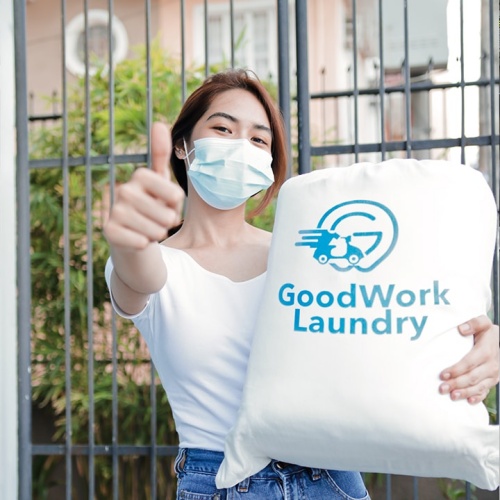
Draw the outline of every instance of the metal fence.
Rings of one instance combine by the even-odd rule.
[[[175,436],[167,433],[168,440],[158,439],[159,425],[163,425],[168,409],[155,380],[154,368],[143,357],[134,377],[141,376],[149,431],[149,442],[137,443],[133,436],[120,434],[123,415],[119,406],[128,404],[119,379],[131,362],[122,350],[119,338],[123,326],[110,312],[100,324],[95,318],[96,305],[102,305],[101,297],[96,295],[97,283],[103,281],[102,270],[94,267],[99,236],[95,223],[97,210],[110,205],[104,198],[96,199],[95,183],[98,176],[112,201],[114,184],[120,169],[150,164],[150,143],[131,153],[116,147],[114,105],[106,110],[109,125],[106,150],[95,152],[93,142],[89,46],[89,1],[84,1],[84,57],[87,70],[82,78],[83,124],[81,128],[82,154],[71,154],[69,78],[66,69],[66,39],[61,37],[61,107],[41,117],[29,113],[29,91],[27,86],[28,52],[26,23],[27,2],[14,0],[15,15],[17,148],[19,339],[19,498],[99,498],[104,496],[103,484],[108,484],[107,498],[141,498],[133,491],[121,492],[120,486],[137,468],[125,466],[125,458],[147,464],[148,477],[139,476],[130,484],[146,481],[149,498],[173,494],[172,458],[176,452]],[[464,68],[464,1],[458,1],[461,56],[461,72],[458,81],[434,82],[431,67],[425,79],[417,83],[411,72],[409,23],[411,10],[405,0],[400,21],[404,29],[404,56],[398,85],[388,85],[384,65],[384,0],[373,0],[379,60],[376,84],[360,86],[358,41],[361,36],[357,18],[370,1],[345,2],[351,25],[350,38],[352,87],[310,93],[308,12],[314,2],[305,0],[269,0],[276,12],[278,97],[290,139],[290,153],[295,157],[288,174],[309,172],[314,162],[323,157],[353,164],[370,153],[372,158],[383,160],[395,154],[407,157],[458,150],[461,161],[466,162],[466,149],[474,147],[486,161],[488,177],[498,204],[499,196],[498,124],[496,111],[498,104],[498,68],[495,62],[495,6],[493,0],[486,0],[487,23],[481,75],[473,80],[466,79]],[[55,172],[60,178],[56,187],[61,191],[57,215],[47,204],[47,217],[60,217],[57,247],[59,295],[46,299],[57,303],[62,320],[56,333],[59,337],[59,357],[39,353],[37,343],[42,332],[47,335],[41,325],[53,309],[38,316],[33,290],[44,284],[33,273],[35,255],[33,248],[34,219],[32,194],[37,172]],[[456,137],[414,138],[411,101],[419,94],[459,92],[461,133]],[[310,127],[311,105],[320,102],[324,113],[328,103],[344,102],[350,117],[350,141],[333,141],[314,144]],[[39,406],[50,408],[56,400],[46,393],[43,401],[35,400],[40,374],[49,372],[59,374],[63,395],[56,401],[61,407],[49,413],[51,421],[60,420],[58,436],[34,437],[35,420],[41,418]],[[80,243],[84,242],[83,283],[75,283],[75,271],[73,185],[74,172],[78,172],[85,191],[80,195],[85,225]],[[144,111],[145,134],[147,138],[153,114],[152,19],[150,0],[144,0],[146,101]],[[32,157],[29,152],[34,123],[45,121],[49,136],[55,123],[60,125],[60,153],[53,155]],[[471,136],[466,133],[466,91],[471,88],[479,91],[487,104],[479,134]],[[400,95],[405,134],[399,141],[386,138],[386,111],[391,95]],[[365,142],[360,139],[361,116],[360,103],[368,97],[378,110],[378,141]],[[79,371],[85,374],[86,397],[85,401],[86,439],[75,438],[75,423],[80,417],[76,411],[75,376]],[[181,49],[179,88],[184,101],[188,91],[186,52],[186,0],[179,0]],[[239,1],[228,0],[230,37],[229,65],[235,65],[236,40],[235,15]],[[103,397],[109,408],[109,433],[104,437],[98,435],[96,409]],[[205,75],[209,73],[209,1],[203,1]],[[403,498],[393,491],[393,478],[384,475],[374,498]],[[493,272],[494,320],[499,321],[499,267],[497,254]],[[107,28],[109,67],[113,68],[113,19],[111,14]],[[111,69],[107,78],[108,102],[115,103],[115,74]],[[407,498],[426,498],[419,487],[423,481],[414,477]],[[67,1],[60,0],[61,34],[68,24]],[[109,373],[111,378],[108,392],[101,393],[99,374]],[[86,324],[75,325],[75,297],[83,310],[78,318]],[[76,334],[83,336],[82,351],[75,357]],[[110,14],[116,9],[113,0],[107,0],[106,8]],[[472,498],[471,485],[463,485],[465,497]],[[295,46],[290,49],[290,38],[295,36]],[[77,366],[83,360],[86,367]]]

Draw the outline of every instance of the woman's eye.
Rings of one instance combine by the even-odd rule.
[[[230,133],[229,129],[223,126],[215,126],[214,129],[219,131],[222,132],[227,133],[225,132]]]
[[[267,145],[267,142],[263,139],[259,137],[255,137],[251,139],[253,140],[251,141],[259,143],[260,144]]]

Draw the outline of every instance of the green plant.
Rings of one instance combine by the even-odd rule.
[[[497,415],[497,398],[496,391],[499,389],[492,388],[484,401],[484,403],[488,411],[490,419],[490,423],[492,424],[496,423]]]
[[[56,486],[56,482],[53,478],[54,472],[58,462],[60,462],[61,457],[51,456],[46,457],[42,456],[36,456],[33,461],[33,477],[36,478],[33,485],[32,492],[33,499],[40,500],[49,500],[48,489],[49,487]]]
[[[457,500],[461,498],[465,498],[467,494],[465,482],[464,481],[443,479],[438,479],[438,484],[440,489],[443,494],[444,498],[448,500]],[[477,497],[471,493],[470,500],[477,500]],[[470,485],[471,491],[473,491],[476,489],[474,485]]]

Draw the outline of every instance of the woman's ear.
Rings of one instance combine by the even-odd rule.
[[[179,147],[175,147],[175,153],[177,158],[182,160],[186,158],[186,154],[185,150]]]

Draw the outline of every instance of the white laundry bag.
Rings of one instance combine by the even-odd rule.
[[[484,404],[474,405],[438,393],[440,371],[461,359],[472,347],[473,338],[460,335],[456,326],[489,310],[491,297],[490,282],[497,227],[497,212],[492,193],[481,174],[468,166],[441,161],[392,160],[374,164],[362,163],[344,168],[330,168],[292,178],[283,185],[279,196],[265,291],[252,347],[243,399],[237,422],[226,439],[225,457],[217,476],[217,487],[230,487],[264,468],[273,459],[316,468],[464,479],[482,488],[493,490],[499,485],[499,428],[491,424]]]

